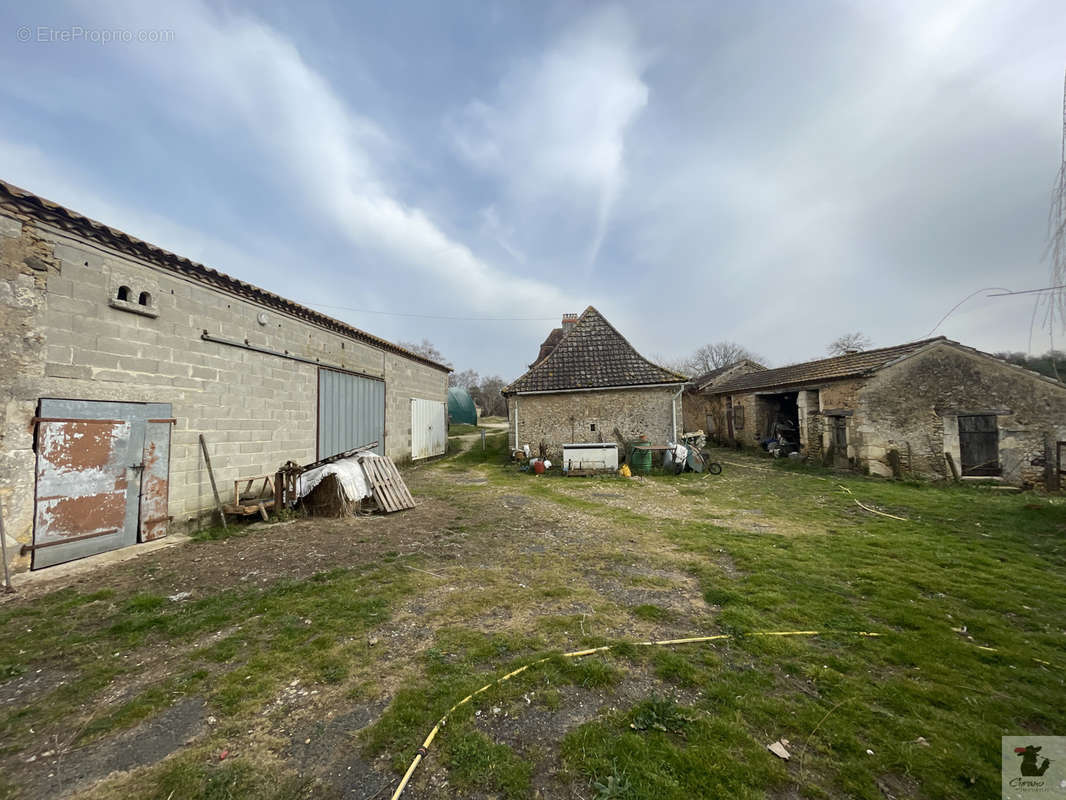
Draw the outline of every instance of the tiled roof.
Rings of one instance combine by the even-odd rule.
[[[540,346],[539,352],[535,361],[528,366],[532,367],[547,357],[564,336],[563,328],[554,328],[549,334],[545,340]]]
[[[721,394],[867,375],[898,359],[909,355],[934,343],[951,341],[942,336],[900,345],[855,353],[741,375],[711,387],[708,391],[714,394]]]
[[[21,211],[51,225],[70,231],[199,282],[286,313],[321,327],[439,369],[451,372],[451,368],[314,310],[143,241],[6,182],[0,179],[0,200],[12,203]]]
[[[698,390],[704,389],[732,371],[745,367],[745,373],[766,370],[764,366],[748,359],[742,359],[742,360],[713,370],[691,379],[690,384]]]
[[[617,330],[591,305],[546,357],[502,391],[506,395],[528,392],[542,392],[605,388],[657,384],[677,384],[686,381],[686,377],[658,366],[643,358]]]

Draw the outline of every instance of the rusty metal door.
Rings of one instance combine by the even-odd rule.
[[[32,568],[36,569],[131,545],[138,541],[165,536],[169,453],[169,404],[145,404],[42,399],[37,424],[36,498]]]
[[[155,419],[146,420],[142,463],[139,526],[139,540],[143,542],[161,538],[166,535],[169,522],[168,508],[169,494],[169,462],[171,423],[169,419]]]

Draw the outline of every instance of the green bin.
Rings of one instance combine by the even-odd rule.
[[[635,473],[639,472],[646,475],[650,472],[652,464],[652,453],[646,440],[632,445],[630,456],[631,470]]]

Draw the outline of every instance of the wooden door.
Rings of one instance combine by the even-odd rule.
[[[962,476],[994,476],[1000,473],[998,457],[998,429],[996,415],[968,415],[958,417]]]

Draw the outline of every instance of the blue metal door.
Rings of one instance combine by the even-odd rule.
[[[319,373],[318,424],[318,458],[326,458],[376,441],[378,445],[373,451],[384,456],[385,434],[385,384],[383,380],[322,368]]]

